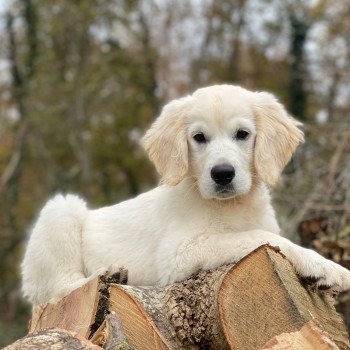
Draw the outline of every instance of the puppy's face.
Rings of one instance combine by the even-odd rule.
[[[187,141],[189,148],[189,174],[196,179],[200,193],[204,198],[229,199],[237,195],[244,195],[250,191],[252,184],[254,152],[254,142],[256,134],[256,129],[253,112],[249,100],[243,94],[234,98],[229,94],[222,93],[210,94],[204,89],[200,89],[193,96],[193,104],[188,113],[187,136]]]
[[[227,85],[218,85],[197,90],[194,94],[171,102],[164,107],[161,114],[146,134],[144,138],[144,145],[151,159],[154,163],[164,182],[170,185],[176,185],[186,177],[194,178],[203,197],[208,199],[213,198],[223,200],[246,194],[251,190],[254,176],[269,185],[273,185],[277,180],[283,168],[290,159],[298,144],[303,141],[303,133],[297,127],[301,124],[289,116],[283,107],[271,94],[251,92],[240,87]]]

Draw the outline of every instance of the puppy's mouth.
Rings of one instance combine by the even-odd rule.
[[[217,198],[222,199],[227,199],[233,197],[235,194],[235,190],[232,184],[223,185],[219,185],[219,184],[215,186],[215,191]]]

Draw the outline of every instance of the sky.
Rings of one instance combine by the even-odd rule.
[[[1,22],[3,22],[3,16],[6,12],[6,11],[9,7],[13,1],[14,0],[0,0],[0,12]]]

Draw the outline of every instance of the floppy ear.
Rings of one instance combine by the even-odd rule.
[[[302,124],[287,114],[285,109],[272,94],[264,92],[255,93],[255,98],[254,109],[256,121],[257,132],[255,148],[255,166],[258,176],[267,184],[272,185],[276,183],[284,167],[289,161],[298,145],[305,140],[303,133],[299,128]]]
[[[158,172],[162,177],[163,182],[170,185],[176,185],[183,180],[188,170],[188,150],[186,130],[187,124],[186,116],[189,106],[190,97],[185,97],[178,100],[174,100],[166,105],[159,116],[145,135],[143,139],[143,144],[145,149],[148,153],[149,157],[154,164]]]

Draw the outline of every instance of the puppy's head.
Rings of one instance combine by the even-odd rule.
[[[171,102],[164,107],[160,115],[146,134],[144,138],[145,149],[154,163],[164,182],[170,185],[176,185],[186,177],[191,177],[196,181],[200,192],[204,198],[227,199],[250,193],[255,176],[272,186],[278,179],[281,172],[290,159],[296,147],[303,139],[303,134],[297,127],[301,124],[289,116],[283,107],[271,94],[251,92],[240,87],[227,85],[219,85],[200,89],[190,96]]]

